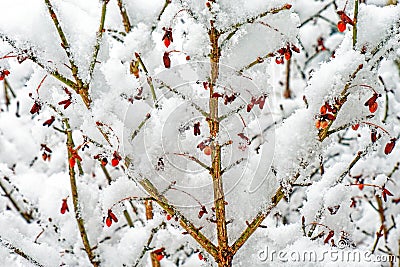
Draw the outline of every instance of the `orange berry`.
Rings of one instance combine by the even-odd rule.
[[[337,27],[340,32],[344,32],[346,29],[346,23],[342,21],[340,21],[337,23]]]
[[[157,261],[161,261],[164,257],[164,255],[163,254],[160,254],[156,255],[156,257]]]
[[[323,122],[322,120],[320,125],[322,129],[323,129],[327,128],[329,124],[328,121],[323,120]]]
[[[211,154],[211,148],[208,146],[206,146],[203,151],[205,155],[210,156]]]
[[[324,106],[321,106],[320,110],[320,114],[322,115],[326,114],[327,110],[327,109],[326,105],[322,105]]]
[[[369,111],[372,113],[376,112],[376,111],[378,107],[378,103],[377,102],[373,102],[373,103],[369,105]]]

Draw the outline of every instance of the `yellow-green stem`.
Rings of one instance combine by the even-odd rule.
[[[354,14],[353,23],[354,23],[353,30],[353,49],[355,49],[357,41],[357,21],[359,5],[359,0],[355,0]]]

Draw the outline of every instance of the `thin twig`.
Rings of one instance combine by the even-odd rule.
[[[19,248],[15,247],[14,245],[0,237],[0,244],[6,248],[12,251],[18,255],[22,257],[31,263],[35,265],[41,267],[45,267],[33,258],[27,254]]]
[[[82,84],[81,80],[78,76],[78,68],[74,61],[73,56],[72,56],[69,42],[67,40],[63,30],[57,16],[54,11],[53,7],[50,1],[51,0],[44,0],[48,9],[48,11],[55,27],[61,40],[62,44],[62,46],[68,58],[71,65],[71,70],[72,74],[76,81],[79,88]]]
[[[151,117],[150,113],[147,113],[145,117],[139,125],[137,129],[132,133],[131,137],[131,141],[135,140],[134,139],[139,133],[142,128],[145,124]]]
[[[242,73],[246,70],[247,70],[256,65],[259,64],[263,63],[265,59],[272,57],[276,54],[274,53],[269,53],[267,54],[262,57],[257,57],[257,59],[256,59],[247,65],[243,67],[237,72]]]
[[[103,0],[100,22],[99,28],[96,34],[96,42],[94,48],[91,62],[89,68],[89,79],[86,85],[88,85],[90,82],[92,78],[94,69],[96,64],[98,55],[100,48],[100,43],[101,43],[104,30],[104,26],[106,13],[107,7],[109,0]]]
[[[104,165],[100,163],[100,166],[108,182],[108,184],[111,184],[112,180],[112,179],[107,169]]]
[[[39,61],[39,60],[35,55],[31,54],[25,53],[25,56],[30,60],[36,64],[57,79],[63,83],[67,86],[75,90],[76,86],[76,84],[71,80],[67,78],[56,70],[53,70]],[[4,41],[11,45],[13,48],[19,51],[23,51],[21,49],[17,47],[15,40],[10,39],[9,37],[4,34],[0,33],[0,38]]]
[[[142,67],[145,73],[147,80],[148,85],[149,85],[153,100],[155,109],[156,108],[158,108],[157,97],[155,91],[154,84],[153,86],[152,78],[151,78],[147,69],[143,62],[141,57],[140,57],[139,53],[135,53],[135,55],[137,59]]]
[[[242,233],[240,236],[234,243],[231,247],[232,253],[234,254],[239,250],[262,223],[264,219],[268,216],[271,211],[281,200],[284,196],[284,191],[283,187],[279,187],[278,189],[272,198],[266,209],[264,209],[258,213],[254,219],[249,223],[247,227]],[[290,182],[293,183],[300,177],[300,173],[296,173],[292,178]]]
[[[118,5],[122,19],[124,27],[126,33],[129,33],[131,30],[132,26],[131,26],[129,17],[127,13],[126,8],[123,3],[122,0],[117,0]]]
[[[27,223],[31,223],[31,222],[33,219],[32,214],[31,212],[27,212],[22,209],[14,199],[12,196],[12,192],[8,192],[5,186],[0,182],[0,188],[4,191],[5,195],[10,201],[12,205],[15,209],[23,218]]]
[[[285,10],[289,10],[291,7],[291,5],[289,4],[284,4],[283,6],[275,8],[269,10],[252,17],[246,19],[245,21],[237,23],[225,29],[220,30],[219,32],[222,36],[222,34],[235,31],[235,32],[241,27],[245,25],[250,24],[261,18],[262,18],[268,15],[269,14],[275,14]]]
[[[182,156],[186,157],[191,160],[195,162],[202,167],[209,171],[212,169],[206,164],[202,162],[197,158],[186,153],[174,153],[174,155]]]
[[[138,267],[140,263],[147,251],[151,250],[150,246],[153,239],[156,233],[166,225],[165,222],[163,222],[158,226],[156,227],[151,230],[151,233],[139,256],[136,260],[134,264],[133,263],[133,267]]]
[[[228,113],[223,115],[218,118],[219,122],[220,122],[229,117],[233,114],[237,114],[237,113],[245,108],[245,105],[242,105],[240,106],[234,110],[229,111]]]
[[[209,116],[209,114],[205,111],[202,108],[192,101],[188,99],[188,97],[183,94],[175,89],[176,88],[173,88],[162,81],[157,79],[157,82],[159,82],[161,86],[166,88],[172,92],[179,96],[184,100],[185,100],[189,101],[192,106],[198,111],[206,118],[210,117]]]
[[[239,159],[235,162],[221,170],[221,175],[228,171],[232,168],[238,165],[245,160],[247,159],[245,158],[241,158]]]
[[[318,12],[313,15],[309,17],[299,25],[300,28],[310,21],[314,19],[314,17],[318,16],[319,15],[324,11],[331,5],[335,2],[335,1],[336,0],[332,1],[327,4],[318,11]]]

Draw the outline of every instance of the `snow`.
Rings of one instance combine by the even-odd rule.
[[[11,73],[0,80],[0,266],[29,266],[34,265],[10,249],[9,243],[45,266],[89,266],[90,262],[84,249],[76,217],[83,219],[88,239],[96,258],[105,266],[151,266],[150,252],[165,247],[161,266],[216,266],[214,258],[182,226],[178,216],[184,216],[214,244],[218,246],[214,197],[212,158],[201,145],[210,146],[213,141],[221,145],[221,164],[229,245],[233,244],[258,214],[266,213],[266,219],[233,258],[233,266],[337,266],[338,262],[266,262],[261,260],[258,253],[266,248],[286,252],[370,252],[382,224],[390,231],[379,241],[374,255],[385,255],[383,250],[398,251],[399,233],[393,225],[399,223],[398,143],[389,155],[384,154],[386,144],[399,136],[399,106],[400,5],[387,5],[387,1],[373,0],[360,3],[357,21],[357,42],[353,46],[353,26],[348,24],[344,33],[338,32],[336,25],[340,18],[336,11],[343,11],[351,20],[354,15],[354,1],[286,1],[278,0],[202,1],[192,0],[122,1],[133,29],[126,34],[117,1],[108,1],[103,35],[92,79],[88,77],[100,21],[102,1],[50,0],[70,45],[71,58],[78,68],[78,76],[87,86],[91,101],[89,109],[84,104],[77,86],[69,87],[54,76],[54,71],[76,84],[70,63],[44,1],[15,1],[3,3],[0,21],[0,77],[5,69]],[[219,131],[214,140],[210,139],[210,29],[212,23],[220,33],[219,73],[214,92],[223,95],[218,98]],[[143,198],[155,197],[141,186],[143,182],[151,183],[177,212],[170,220],[165,211],[153,200],[153,219],[147,221]],[[81,158],[82,174],[75,165],[78,205],[71,189],[65,120],[70,124],[75,149]],[[315,120],[324,119],[321,108],[326,103],[339,109],[325,139],[321,141]],[[277,51],[295,47],[301,49],[282,64],[276,64],[275,59],[283,56]],[[167,49],[162,39],[165,33],[163,27],[172,29],[173,41]],[[371,113],[367,103],[376,93],[378,110]],[[109,227],[105,224],[110,211],[119,219]],[[277,205],[275,195],[279,187],[284,192],[284,198]],[[50,160],[42,159],[44,145],[51,149]],[[139,78],[131,73],[131,64],[139,63]],[[163,60],[164,52],[171,58],[171,68],[165,68]],[[34,102],[42,104],[38,114],[30,114]],[[292,6],[276,13],[262,14],[287,4]],[[57,103],[70,98],[72,103],[67,109]],[[63,214],[59,211],[65,199],[70,211]],[[52,116],[56,119],[49,128],[42,124]],[[383,187],[394,195],[382,200]],[[353,244],[345,248],[334,247],[341,241]],[[223,104],[227,96],[237,96],[231,103]],[[371,131],[377,131],[376,143],[371,140]],[[21,62],[16,60],[28,54],[32,57]],[[288,86],[293,97],[284,98]],[[198,122],[200,134],[194,134],[194,127]],[[320,37],[326,50],[317,47]],[[15,98],[5,83],[4,78],[15,93]],[[375,266],[363,259],[364,266]],[[265,106],[258,102],[265,96]],[[358,131],[350,128],[359,123]],[[333,232],[331,239],[326,239],[329,232]],[[204,207],[208,213],[199,215]],[[199,252],[206,258],[200,261]],[[383,215],[378,209],[383,204]]]

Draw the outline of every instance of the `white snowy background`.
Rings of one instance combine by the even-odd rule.
[[[235,101],[226,105],[220,102],[220,114],[225,114],[251,102],[252,97],[266,96],[265,108],[254,106],[250,113],[242,108],[221,122],[220,143],[233,142],[223,149],[222,168],[228,168],[223,176],[230,244],[237,239],[257,213],[268,210],[271,198],[281,185],[286,196],[263,222],[264,228],[259,228],[234,258],[233,266],[294,266],[294,262],[262,262],[257,255],[262,249],[321,252],[329,250],[371,252],[382,224],[389,233],[378,240],[374,254],[400,256],[400,235],[398,229],[400,223],[399,150],[396,145],[389,155],[384,154],[385,145],[400,134],[400,5],[390,5],[384,0],[367,0],[360,4],[357,23],[357,44],[353,47],[353,27],[349,25],[342,34],[335,26],[340,19],[336,12],[346,7],[345,13],[353,19],[354,1],[272,0],[211,1],[213,13],[209,11],[204,0],[172,0],[161,14],[165,1],[123,1],[133,29],[126,34],[116,0],[108,1],[103,35],[93,77],[89,73],[102,7],[102,1],[55,0],[51,1],[70,46],[69,50],[83,82],[88,82],[92,103],[89,111],[77,93],[70,89],[72,105],[65,109],[57,103],[68,98],[63,84],[49,73],[56,70],[73,81],[69,62],[44,0],[1,0],[0,23],[0,71],[10,71],[0,85],[7,84],[0,92],[0,266],[32,266],[36,265],[15,253],[16,247],[42,266],[90,266],[75,219],[68,170],[66,135],[58,130],[63,128],[62,118],[69,118],[76,147],[89,139],[88,147],[78,152],[82,159],[83,175],[77,175],[80,215],[84,219],[88,237],[102,266],[151,266],[149,253],[140,256],[154,230],[158,229],[149,245],[149,251],[164,247],[166,255],[161,261],[161,266],[215,266],[213,259],[173,219],[167,220],[166,213],[154,202],[154,220],[146,220],[142,201],[122,199],[148,196],[138,185],[139,179],[149,179],[188,218],[213,242],[217,243],[213,211],[213,190],[210,172],[181,154],[188,153],[208,165],[211,158],[195,146],[210,137],[207,122],[193,103],[208,112],[208,92],[202,85],[209,77],[209,38],[210,20],[214,19],[216,28],[227,33],[220,36],[221,61],[217,92],[224,94],[239,94]],[[348,97],[330,129],[341,129],[320,142],[315,122],[325,102],[334,103],[349,81]],[[159,108],[155,108],[143,68],[137,78],[129,72],[131,61],[136,59],[135,52],[139,53],[155,86]],[[276,64],[277,51],[287,45],[299,47],[300,53],[292,53],[289,73],[291,98],[284,98],[288,62]],[[288,3],[293,7],[248,23],[247,19]],[[110,164],[115,152],[132,160],[130,169],[123,168],[123,159],[115,168]],[[376,91],[379,95],[377,112],[371,113],[364,104]],[[164,28],[172,28],[173,41],[167,49],[162,41]],[[331,240],[347,243],[343,250],[324,241],[330,231],[335,232]],[[107,212],[110,208],[120,221],[106,227]],[[95,123],[101,122],[110,134],[110,142],[105,141]],[[51,148],[51,160],[42,160],[41,143]],[[337,261],[320,263],[298,263],[302,266],[337,266]],[[132,141],[131,136],[149,112],[151,116]],[[170,51],[171,69],[164,68],[163,57],[165,51]],[[93,157],[107,158],[108,181],[99,161]],[[38,114],[29,113],[36,100],[42,106]],[[65,197],[70,211],[61,215],[60,208]],[[15,55],[35,55],[19,64]],[[394,195],[382,202],[383,187]],[[192,134],[195,122],[200,122],[200,136]],[[265,57],[264,62],[245,68],[258,57]],[[186,99],[162,86],[162,82],[176,89]],[[130,228],[124,216],[125,209],[134,222]],[[49,128],[42,124],[52,116],[56,118]],[[371,143],[371,131],[377,131],[379,139]],[[198,217],[201,204],[209,213]],[[358,152],[362,158],[348,169]],[[381,266],[379,262],[365,262],[363,266]],[[323,39],[324,51],[317,47],[319,37]],[[253,140],[248,146],[239,132]],[[24,212],[31,215],[29,222],[20,215]],[[362,68],[353,79],[349,78],[362,64]],[[361,125],[356,132],[350,128],[355,124]],[[165,165],[157,169],[161,157]],[[384,210],[379,213],[379,198]],[[362,181],[363,188],[353,184]],[[206,258],[200,261],[199,252]]]

